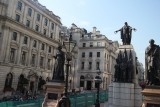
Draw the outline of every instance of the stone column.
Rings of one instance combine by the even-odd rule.
[[[44,58],[44,69],[49,69],[47,68],[48,60],[48,51],[49,47],[47,43],[46,45],[46,54]]]
[[[9,55],[10,55],[10,42],[11,42],[11,36],[10,36],[10,31],[9,31],[9,28],[7,27],[4,28],[4,43],[6,42],[6,49],[5,46],[3,46],[4,48],[1,49],[4,49],[2,56],[4,54],[3,58],[5,56],[5,61],[7,63],[9,62]],[[4,45],[5,45],[5,44]],[[6,50],[6,51],[5,51]]]
[[[42,16],[41,26],[40,31],[43,35],[43,31],[44,27],[43,28],[44,24],[45,17]]]
[[[38,41],[38,53],[36,57],[36,62],[37,68],[41,67],[39,66],[40,58],[40,54],[41,50],[40,52],[41,48],[42,45],[40,41]]]
[[[31,63],[31,58],[32,54],[31,56],[32,48],[33,44],[32,46],[33,42],[33,41],[31,37],[30,36],[30,41],[28,41],[29,46],[28,50],[29,49],[28,53],[27,64],[28,66],[32,66],[30,65]]]
[[[23,37],[21,37],[25,34],[20,33],[19,36],[19,42],[18,40],[19,44],[19,48],[17,52],[18,54],[17,60],[17,64],[20,64],[21,53],[21,49],[23,41]]]

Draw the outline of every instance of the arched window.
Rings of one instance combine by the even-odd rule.
[[[4,91],[12,91],[12,85],[13,77],[12,73],[8,73],[10,74],[7,74],[5,82]]]
[[[47,83],[46,82],[40,75],[39,79],[38,88],[38,90],[43,90],[43,85]]]
[[[80,79],[80,87],[84,87],[84,78],[85,80],[84,76],[81,76]]]
[[[17,91],[19,91],[24,94],[25,90],[25,85],[29,84],[28,83],[28,79],[25,78],[23,74],[22,73],[19,77],[17,88]]]

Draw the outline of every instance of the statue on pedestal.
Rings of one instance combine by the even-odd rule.
[[[136,31],[136,29],[129,26],[127,22],[125,22],[125,25],[120,29],[114,32],[116,33],[120,31],[121,33],[121,38],[124,46],[125,45],[130,45],[131,44],[132,30]]]
[[[64,81],[64,68],[65,58],[65,54],[62,50],[61,51],[62,47],[60,44],[58,47],[58,53],[57,51],[56,56],[53,57],[57,60],[56,61],[54,67],[53,77],[52,80],[57,81]]]
[[[152,39],[149,41],[150,45],[146,48],[145,53],[145,69],[146,73],[147,85],[160,85],[160,47],[158,45],[154,44],[154,40]]]

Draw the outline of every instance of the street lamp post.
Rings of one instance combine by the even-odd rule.
[[[70,107],[70,101],[68,97],[68,83],[69,69],[70,64],[69,63],[72,59],[72,52],[74,48],[76,45],[76,41],[74,41],[72,40],[72,36],[70,33],[69,40],[64,42],[63,43],[63,44],[66,50],[66,60],[67,58],[66,70],[65,85],[65,91],[63,96],[60,100],[59,102],[59,106],[57,107]]]
[[[98,76],[95,77],[95,81],[97,84],[97,97],[95,107],[100,107],[99,97],[100,85],[102,81],[101,77],[99,76],[101,73],[100,68],[98,72],[97,71]]]

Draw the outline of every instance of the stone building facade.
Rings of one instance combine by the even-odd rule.
[[[54,61],[53,57],[55,54],[57,46],[63,41],[59,34],[62,25],[59,17],[50,11],[44,6],[40,4],[37,0],[0,0],[0,57],[0,93],[18,89],[18,86],[32,91],[32,93],[36,93],[38,91],[38,87],[41,89],[39,81],[46,81],[52,78],[52,72]],[[25,84],[21,83],[21,81],[25,81],[26,80]]]
[[[101,88],[106,89],[107,89],[112,80],[113,75],[114,71],[114,67],[115,63],[116,55],[115,53],[118,48],[119,45],[117,41],[112,41],[108,39],[105,35],[100,34],[100,31],[97,31],[95,26],[94,28],[93,26],[93,31],[88,33],[86,30],[78,27],[74,24],[72,24],[71,30],[73,35],[73,39],[77,41],[78,49],[78,56],[77,67],[76,80],[77,82],[76,87],[83,87],[85,91],[86,90],[91,90],[96,88],[96,84],[94,80],[94,79],[97,75],[97,73],[100,69],[101,73],[100,75],[102,79],[102,81]]]

